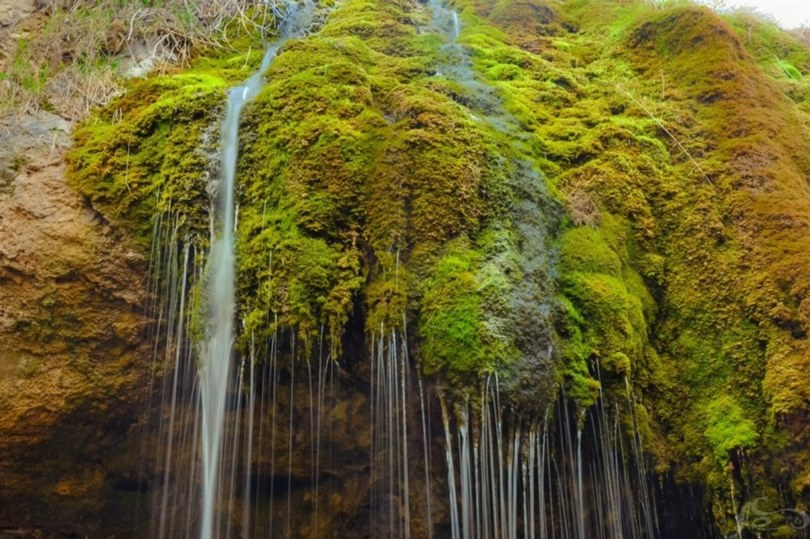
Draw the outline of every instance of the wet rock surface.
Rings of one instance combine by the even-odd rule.
[[[51,113],[41,112],[0,119],[0,282],[0,529],[15,536],[62,533],[97,534],[105,510],[110,506],[113,483],[111,448],[120,448],[132,423],[137,419],[149,355],[143,339],[146,262],[66,184],[62,156],[69,143],[67,122]],[[123,469],[135,463],[117,464]]]

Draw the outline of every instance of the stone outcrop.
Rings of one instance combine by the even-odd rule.
[[[33,534],[33,530],[94,532],[100,521],[116,478],[110,476],[109,448],[121,443],[139,412],[149,355],[143,336],[146,264],[142,256],[136,253],[66,184],[62,156],[69,142],[67,122],[54,115],[42,112],[2,119],[0,153],[0,479],[0,529],[14,529]]]

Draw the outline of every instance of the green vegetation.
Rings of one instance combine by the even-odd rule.
[[[706,420],[706,436],[718,461],[726,462],[732,452],[751,448],[755,446],[758,435],[752,422],[746,418],[741,408],[727,394],[718,397],[707,405],[705,410]]]
[[[426,30],[430,16],[419,1],[345,0],[313,35],[286,43],[267,75],[268,85],[244,115],[240,156],[239,294],[244,333],[262,342],[276,329],[291,329],[310,350],[325,327],[333,354],[339,354],[344,330],[353,316],[360,316],[367,335],[408,329],[424,371],[453,392],[477,395],[482,377],[498,371],[507,393],[529,395],[539,410],[554,399],[558,382],[583,411],[595,403],[601,386],[606,399],[625,399],[628,383],[638,397],[636,422],[658,470],[706,486],[720,527],[733,514],[728,482],[738,483],[735,492],[785,492],[785,503],[806,499],[810,480],[805,423],[810,401],[810,272],[810,132],[810,50],[768,24],[730,16],[727,23],[709,10],[687,4],[581,0],[571,2],[456,0],[464,25],[459,41],[470,67],[455,70],[444,39]],[[206,180],[216,148],[216,128],[226,87],[256,67],[260,45],[245,38],[241,52],[200,58],[184,71],[129,82],[125,93],[97,112],[78,131],[70,160],[72,181],[109,218],[129,228],[147,245],[156,213],[171,213],[185,236],[204,245],[208,227]],[[557,352],[544,364],[548,344]]]
[[[526,128],[534,130],[543,168],[566,203],[571,227],[560,235],[561,348],[567,393],[586,407],[597,397],[594,377],[600,367],[606,395],[620,395],[625,375],[644,396],[651,452],[658,454],[658,469],[673,467],[681,478],[706,484],[717,498],[716,515],[721,522],[731,514],[725,465],[737,448],[755,459],[762,475],[774,453],[789,456],[797,470],[808,465],[798,445],[804,436],[795,430],[785,438],[776,426],[808,406],[806,326],[800,313],[806,294],[806,231],[807,193],[798,178],[807,174],[806,85],[807,46],[764,22],[750,24],[742,41],[738,15],[733,29],[707,10],[684,3],[656,8],[640,3],[573,1],[548,18],[549,2],[522,2],[509,5],[471,0],[461,3],[466,26],[461,40],[475,51],[476,68],[501,89],[505,104]],[[773,493],[767,482],[747,474],[747,488]],[[792,486],[795,496],[804,490],[797,480]],[[727,412],[726,424],[716,418]]]
[[[0,113],[12,110],[35,111],[43,108],[74,121],[85,119],[92,109],[108,102],[126,88],[125,78],[147,71],[172,71],[176,65],[186,66],[192,58],[233,53],[272,36],[277,16],[285,11],[282,0],[259,1],[243,0],[194,3],[177,0],[146,2],[139,0],[95,0],[91,2],[69,2],[38,5],[36,10],[48,12],[47,18],[38,13],[25,17],[10,32],[16,37],[16,49],[7,56],[0,56]]]
[[[481,306],[480,298],[476,292],[478,285],[472,265],[476,255],[475,251],[463,251],[446,256],[438,262],[435,273],[427,285],[421,322],[420,335],[424,341],[423,350],[426,360],[424,368],[426,374],[447,373],[457,374],[474,373],[493,366],[486,361],[494,359],[482,345],[482,329],[479,325]]]
[[[628,259],[626,251],[614,235],[609,242],[605,236],[613,232],[606,225],[601,230],[585,227],[570,228],[561,238],[561,290],[565,295],[564,303],[569,320],[564,330],[565,342],[564,354],[572,365],[572,389],[571,394],[575,396],[581,393],[582,375],[588,372],[582,365],[593,365],[598,360],[603,371],[631,377],[637,363],[644,360],[648,331],[645,320],[651,319],[654,308],[653,301],[638,274],[622,260],[615,249],[624,254],[624,261]],[[589,404],[589,398],[583,402]]]
[[[210,153],[216,151],[216,141],[205,136],[218,115],[227,85],[224,80],[210,75],[185,74],[176,76],[134,81],[125,96],[99,111],[75,133],[76,148],[69,156],[73,183],[109,218],[133,230],[144,247],[148,246],[154,213],[172,210],[180,215],[188,233],[207,229],[205,214],[208,204],[203,173],[209,168]]]

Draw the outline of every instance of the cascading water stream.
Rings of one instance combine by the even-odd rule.
[[[263,75],[277,54],[278,46],[273,46],[265,53],[260,69],[242,85],[231,88],[229,92],[225,118],[221,130],[221,182],[218,188],[218,202],[215,215],[219,228],[212,238],[208,270],[209,274],[208,293],[206,300],[207,325],[204,338],[200,344],[199,375],[200,379],[200,399],[202,410],[201,437],[203,476],[201,538],[208,539],[213,536],[214,508],[218,493],[218,478],[227,391],[229,385],[234,332],[235,297],[234,205],[234,188],[238,150],[239,117],[246,103],[257,95],[263,84]]]
[[[208,294],[204,301],[207,320],[204,336],[200,344],[199,372],[202,415],[201,441],[202,453],[202,512],[200,537],[210,539],[214,534],[214,515],[219,489],[219,471],[223,442],[223,431],[234,341],[235,293],[235,181],[239,140],[239,122],[242,110],[260,91],[264,83],[263,75],[276,57],[280,46],[290,37],[300,32],[309,22],[308,18],[301,16],[295,4],[290,4],[281,29],[281,38],[265,52],[260,68],[242,84],[229,89],[225,118],[221,130],[221,167],[208,269]],[[306,3],[307,12],[311,13],[312,4]]]
[[[317,536],[332,516],[330,500],[335,491],[333,467],[348,457],[334,452],[335,386],[340,387],[339,366],[325,344],[323,331],[314,351],[296,345],[297,335],[275,331],[267,342],[253,341],[238,370],[230,367],[235,328],[235,172],[238,155],[238,127],[241,110],[261,89],[263,76],[285,39],[306,26],[303,10],[288,11],[281,38],[265,55],[261,67],[248,81],[229,90],[227,115],[221,127],[221,168],[209,250],[200,249],[194,237],[181,237],[178,219],[169,212],[155,223],[157,275],[165,275],[164,334],[155,335],[155,342],[169,342],[156,359],[165,364],[158,446],[157,470],[161,488],[153,500],[155,519],[150,537],[203,536]],[[443,402],[413,363],[408,349],[407,320],[385,329],[371,339],[370,385],[369,536],[403,537],[441,535],[459,538],[650,538],[655,536],[654,494],[646,489],[642,441],[634,418],[632,443],[620,433],[619,413],[601,395],[593,413],[570,418],[564,394],[554,414],[550,405],[517,418],[506,412],[509,383],[500,384],[495,372],[482,385],[480,399],[452,402],[458,396],[446,391]],[[517,283],[510,297],[511,323],[531,319],[539,329],[546,317],[537,284],[547,279],[542,176],[533,171],[522,126],[504,110],[496,90],[477,77],[469,51],[459,40],[462,27],[457,13],[432,0],[434,29],[447,37],[437,75],[453,80],[463,89],[471,119],[510,136],[515,152],[504,152],[512,171],[507,179],[518,200],[503,224],[514,228],[523,283]],[[522,363],[534,372],[547,372],[552,352],[543,332],[520,326]],[[203,314],[207,330],[194,353],[191,290],[207,291]],[[446,481],[436,480],[431,450],[440,448],[430,419],[440,417],[446,457],[449,472]],[[268,310],[268,324],[278,327],[278,314]],[[634,406],[628,381],[627,407],[632,414]],[[304,493],[308,469],[312,495]],[[274,259],[271,251],[266,262],[271,275]],[[447,488],[447,500],[432,495]]]
[[[522,418],[511,416],[501,404],[497,373],[486,382],[479,411],[455,407],[453,418],[441,399],[448,476],[450,537],[477,538],[558,537],[568,539],[583,539],[587,537],[649,539],[657,536],[654,495],[650,486],[628,384],[628,410],[633,420],[629,451],[624,451],[625,434],[620,431],[618,407],[611,415],[600,390],[597,406],[571,415],[564,391],[558,402],[556,421],[537,409]],[[553,207],[544,189],[545,180],[533,167],[532,134],[505,110],[496,90],[476,75],[470,53],[459,40],[462,28],[458,13],[439,0],[430,0],[434,30],[443,34],[447,42],[440,50],[439,76],[454,81],[466,94],[462,105],[470,109],[470,118],[509,137],[511,144],[504,156],[514,169],[507,179],[517,201],[510,212],[509,221],[517,233],[522,279],[512,290],[510,323],[532,320],[533,324],[519,326],[521,357],[517,365],[523,375],[528,373],[533,392],[542,387],[542,373],[554,370],[551,330],[550,307],[538,299],[546,296],[550,279],[545,211]],[[458,431],[458,445],[454,448],[452,430]],[[548,427],[559,424],[551,438]]]

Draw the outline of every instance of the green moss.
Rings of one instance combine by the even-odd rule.
[[[426,287],[421,314],[420,333],[423,342],[424,366],[425,373],[431,375],[440,372],[451,379],[460,375],[478,374],[492,368],[494,358],[488,357],[481,344],[481,301],[476,293],[478,285],[472,265],[476,257],[475,252],[467,250],[451,254],[440,259],[432,276]]]
[[[422,345],[423,369],[427,375],[438,375],[451,392],[466,393],[487,375],[497,371],[507,380],[515,375],[521,355],[514,325],[515,309],[513,303],[518,283],[521,278],[519,257],[509,233],[502,229],[490,229],[483,233],[474,251],[465,240],[458,240],[450,244],[448,253],[440,258],[422,287],[419,315],[419,334]]]
[[[561,249],[561,256],[562,262],[566,267],[566,273],[581,272],[599,273],[614,276],[620,273],[622,263],[618,255],[608,244],[601,232],[589,227],[577,227],[567,231],[563,237]]]
[[[75,146],[68,155],[71,182],[111,219],[134,230],[143,245],[148,245],[153,212],[171,208],[182,216],[186,230],[205,231],[205,177],[210,153],[216,151],[207,136],[221,105],[225,88],[225,82],[211,75],[178,75],[135,81],[125,96],[100,110],[74,132]]]
[[[718,461],[725,462],[734,451],[751,449],[755,446],[759,436],[752,421],[748,420],[741,408],[730,396],[724,395],[715,399],[707,404],[704,411],[706,428],[705,435]]]
[[[599,396],[600,383],[591,376],[589,367],[586,361],[580,360],[570,360],[567,364],[565,374],[565,382],[566,396],[578,405],[580,410],[584,411],[591,407],[596,403]]]
[[[608,216],[601,228],[579,227],[568,229],[561,237],[560,256],[561,290],[566,296],[564,315],[569,319],[562,331],[565,342],[563,350],[567,361],[566,372],[572,384],[585,388],[584,377],[599,370],[608,377],[612,373],[622,376],[631,375],[638,366],[644,366],[647,346],[647,327],[654,317],[653,302],[639,276],[628,264],[628,253],[621,241],[623,235],[621,223]],[[579,394],[588,397],[579,404],[586,407],[592,403],[593,394],[581,390],[571,392],[576,399]]]
[[[527,411],[554,397],[558,382],[583,411],[599,397],[621,404],[622,426],[637,430],[656,459],[655,468],[706,485],[709,497],[724,511],[729,505],[725,463],[741,449],[762,473],[748,487],[779,482],[780,473],[767,468],[767,452],[784,456],[796,470],[809,470],[801,434],[781,425],[804,413],[810,398],[806,336],[810,328],[806,178],[810,167],[805,124],[810,98],[801,89],[810,67],[804,53],[771,27],[753,28],[751,40],[707,10],[684,5],[585,0],[564,3],[458,0],[464,24],[459,51],[425,30],[429,15],[416,1],[348,0],[311,37],[287,42],[267,74],[269,83],[244,115],[239,170],[239,310],[245,333],[261,342],[278,329],[292,329],[310,349],[324,328],[335,355],[349,317],[360,315],[367,334],[409,329],[425,373],[460,396],[476,394],[481,377],[497,371],[508,403]],[[215,137],[225,88],[255,68],[259,55],[245,52],[195,62],[190,72],[132,82],[127,93],[78,131],[71,159],[72,180],[107,217],[131,226],[146,243],[153,214],[171,209],[183,229],[205,237],[207,222],[204,174],[213,148],[199,144]],[[559,224],[552,192],[569,211]],[[457,68],[452,54],[464,54],[470,70]],[[629,386],[637,401],[624,412]]]

